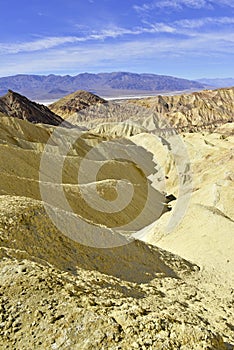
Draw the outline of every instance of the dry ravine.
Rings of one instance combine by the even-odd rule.
[[[234,190],[233,151],[234,147],[233,124],[233,89],[206,91],[183,96],[166,97],[107,103],[96,96],[82,91],[68,96],[51,106],[53,112],[10,91],[0,102],[0,348],[12,350],[45,350],[50,349],[73,350],[229,350],[234,349],[234,237],[233,194]],[[184,178],[185,198],[189,194],[184,215],[168,234],[164,229],[178,209],[180,175]],[[178,174],[175,160],[169,148],[175,136],[183,146],[190,163]],[[119,198],[126,207],[116,214],[114,203]],[[173,133],[164,124],[165,119],[172,124]],[[128,197],[134,189],[133,200],[128,204]],[[69,209],[62,200],[62,192],[69,204]],[[98,210],[98,205],[104,202],[103,210]],[[81,226],[73,225],[75,217]],[[109,160],[115,150],[117,156]],[[96,170],[95,182],[91,176]],[[59,178],[60,165],[63,169]],[[140,168],[142,164],[145,174]]]

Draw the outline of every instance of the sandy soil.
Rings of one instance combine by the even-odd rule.
[[[212,133],[204,130],[200,132],[175,134],[166,133],[162,136],[144,132],[147,128],[154,127],[156,119],[151,116],[142,122],[139,109],[135,119],[130,117],[130,123],[107,123],[98,126],[98,121],[81,121],[90,131],[57,129],[56,137],[51,139],[55,129],[51,126],[37,125],[19,119],[0,116],[0,349],[91,349],[143,349],[218,350],[234,348],[234,258],[234,226],[233,193],[234,168],[233,155],[234,140],[232,123],[224,123],[215,128]],[[174,222],[180,213],[182,217],[169,233],[166,229],[169,222]],[[80,227],[74,224],[73,218],[79,219]],[[178,190],[183,178],[183,191]],[[120,205],[127,207],[116,213]],[[64,195],[70,207],[65,206]],[[170,151],[171,144],[177,152]],[[134,196],[128,204],[133,189]],[[115,150],[116,158],[110,158]],[[178,160],[182,166],[177,169]],[[133,235],[139,239],[132,240]]]

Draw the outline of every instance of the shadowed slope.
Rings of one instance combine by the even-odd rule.
[[[26,120],[35,123],[41,123],[48,124],[56,126],[60,125],[63,121],[63,119],[54,113],[48,108],[45,106],[31,101],[24,96],[10,90],[9,90],[7,94],[0,98],[0,111],[8,116]],[[65,123],[64,126],[69,126],[69,123]]]

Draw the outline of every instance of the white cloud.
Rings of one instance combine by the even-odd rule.
[[[202,9],[206,8],[208,9],[212,9],[214,5],[218,5],[223,6],[234,8],[234,2],[231,0],[156,0],[140,5],[134,5],[133,8],[140,14],[144,14],[154,9],[171,10],[181,10],[185,7],[187,7],[193,9]]]
[[[170,26],[165,23],[152,23],[148,21],[143,22],[148,25],[149,28],[155,29],[156,33],[156,28],[165,29],[165,32],[169,33],[174,34],[176,40],[177,40],[176,35],[183,35],[188,37],[199,36],[201,35],[199,29],[201,29],[207,33],[212,36],[212,32],[219,27],[221,32],[225,33],[225,37],[226,36],[233,33],[233,29],[232,29],[234,22],[234,18],[228,17],[206,17],[202,18],[190,19],[186,19],[175,21],[170,23]]]
[[[28,42],[14,43],[0,43],[0,55],[15,54],[25,52],[44,51],[65,45],[67,47],[81,43],[88,45],[90,41],[95,42],[104,42],[108,37],[113,39],[125,36],[138,36],[144,34],[156,34],[165,33],[174,35],[176,42],[177,38],[176,35],[184,35],[188,37],[199,36],[201,35],[197,29],[202,28],[206,26],[206,32],[211,32],[211,30],[218,26],[221,26],[220,30],[224,32],[225,36],[230,35],[233,33],[232,27],[230,31],[230,25],[234,24],[234,17],[203,17],[205,18],[185,19],[172,22],[170,24],[161,22],[152,23],[148,21],[144,21],[144,25],[132,28],[125,28],[114,26],[98,31],[88,31],[87,29],[83,31],[83,35],[77,36],[51,37],[47,37]],[[192,2],[195,0],[184,0],[183,1]],[[167,0],[170,2],[173,0]],[[132,40],[129,37],[128,40]],[[176,0],[181,1],[183,0]]]
[[[8,55],[5,65],[0,65],[0,75],[4,76],[19,73],[37,73],[42,72],[47,73],[56,72],[60,73],[62,68],[66,74],[67,72],[113,70],[122,68],[131,70],[133,66],[145,62],[155,62],[155,68],[157,68],[157,61],[161,60],[165,62],[175,59],[182,60],[196,60],[202,62],[207,58],[209,60],[213,57],[220,61],[218,57],[225,57],[232,54],[234,49],[234,33],[227,35],[227,33],[218,31],[214,33],[202,33],[193,36],[187,39],[181,38],[176,40],[173,38],[153,38],[146,40],[135,40],[130,42],[94,43],[87,43],[83,46],[75,44],[70,47],[63,48],[56,48],[43,52],[39,52],[35,55],[33,52],[25,54],[24,52],[19,53],[16,60],[14,55]]]
[[[84,41],[82,40],[84,39],[75,37],[69,36],[67,37],[48,37],[33,41],[28,42],[14,43],[0,43],[0,50],[1,54],[17,53],[22,52],[30,52],[48,49],[61,45],[69,43],[73,43],[79,41]]]
[[[139,13],[144,13],[154,9],[163,9],[182,10],[184,6],[195,9],[201,9],[206,7],[210,8],[210,4],[211,3],[206,0],[158,0],[160,1],[155,1],[148,3],[144,3],[144,4],[140,6],[138,5],[134,5],[133,8]]]
[[[234,18],[230,17],[203,17],[205,18],[191,19],[187,19],[176,21],[174,23],[175,26],[192,29],[199,28],[203,27],[203,26],[211,24],[212,25],[225,25],[234,24]]]
[[[231,0],[217,0],[217,5],[218,4],[225,6],[231,7],[234,8],[234,2]],[[216,3],[215,1],[212,2]]]
[[[49,49],[66,44],[71,44],[79,42],[86,42],[91,40],[95,41],[102,41],[108,38],[115,38],[120,37],[126,35],[139,35],[145,33],[158,33],[163,32],[167,33],[171,33],[175,30],[168,25],[163,23],[156,23],[158,24],[153,24],[149,27],[138,27],[131,29],[126,28],[114,27],[110,29],[106,29],[99,31],[93,31],[83,36],[51,37],[46,37],[41,39],[28,42],[14,43],[0,43],[0,55],[9,54],[16,54],[22,52],[28,52],[39,51]]]

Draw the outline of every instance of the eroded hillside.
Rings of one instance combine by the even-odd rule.
[[[170,124],[180,132],[191,131],[198,131],[204,129],[212,130],[214,128],[227,122],[234,122],[234,87],[228,88],[213,90],[206,90],[189,94],[170,96],[159,96],[140,100],[130,101],[136,104],[144,107],[151,108],[156,112],[168,120]]]
[[[160,119],[160,112],[151,114],[147,99],[133,103],[104,104],[94,105],[74,114],[67,120],[80,126],[72,129],[32,123],[19,117],[0,116],[0,318],[0,348],[5,349],[157,349],[234,349],[233,320],[233,255],[234,245],[233,234],[234,216],[232,202],[233,194],[233,124],[223,116],[223,123],[212,122],[213,133],[208,131],[188,133],[177,134],[168,130],[167,122]],[[212,107],[232,112],[224,98],[232,98],[228,92],[223,99],[223,106],[218,102],[214,92]],[[164,230],[182,212],[181,218],[169,233]],[[206,121],[210,122],[217,115],[210,113]],[[95,120],[97,107],[100,113]],[[181,124],[175,119],[175,127]],[[186,98],[183,103],[188,107]]]
[[[80,90],[73,93],[62,98],[56,102],[50,105],[49,106],[50,110],[64,118],[66,118],[77,112],[81,110],[97,104],[97,105],[102,104],[108,102],[96,95],[86,91]]]
[[[63,119],[54,113],[49,109],[45,106],[31,101],[26,98],[26,97],[19,94],[11,90],[9,90],[7,94],[1,97],[0,98],[0,112],[8,116],[30,121],[30,122],[35,123],[41,123],[48,124],[56,126],[60,125],[63,121]]]

